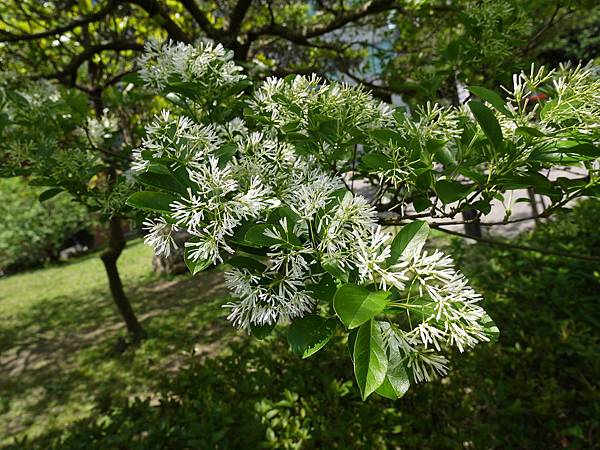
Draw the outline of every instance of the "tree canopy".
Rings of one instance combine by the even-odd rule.
[[[139,55],[149,37],[189,43],[208,38],[232,50],[237,61],[254,63],[253,70],[260,76],[317,73],[328,77],[347,78],[366,85],[379,95],[402,94],[407,97],[455,99],[455,82],[457,78],[469,84],[494,84],[536,59],[542,49],[552,48],[552,42],[569,35],[581,20],[598,17],[598,7],[592,0],[520,2],[516,0],[486,1],[464,0],[449,2],[440,0],[422,1],[380,0],[343,2],[327,0],[311,2],[238,0],[234,1],[198,2],[193,0],[167,1],[144,0],[68,1],[61,0],[41,3],[34,1],[4,1],[0,15],[0,39],[4,66],[28,77],[54,79],[91,93],[113,84],[136,67],[134,55]],[[99,79],[90,85],[88,74],[93,71]]]

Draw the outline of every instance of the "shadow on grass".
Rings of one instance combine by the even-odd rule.
[[[0,427],[6,440],[26,430],[35,434],[50,426],[59,425],[86,415],[98,400],[108,402],[133,395],[152,391],[158,373],[176,369],[185,352],[208,353],[214,351],[225,333],[235,333],[224,319],[224,312],[220,306],[227,293],[222,287],[222,273],[215,271],[192,278],[184,275],[170,280],[160,279],[128,287],[128,295],[149,337],[141,346],[117,355],[111,351],[118,337],[124,335],[124,327],[107,289],[85,291],[85,296],[57,296],[39,301],[19,313],[17,319],[0,325]]]

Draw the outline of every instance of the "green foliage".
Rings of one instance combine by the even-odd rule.
[[[392,242],[390,256],[386,262],[389,265],[396,263],[400,258],[402,256],[413,256],[419,253],[421,248],[426,242],[429,232],[429,225],[424,221],[414,221],[403,227],[394,238]]]
[[[0,84],[0,135],[2,142],[0,149],[0,177],[24,176],[31,185],[48,187],[48,196],[60,191],[67,191],[74,200],[84,205],[90,210],[99,212],[98,219],[105,222],[114,216],[125,217],[132,209],[125,204],[127,197],[136,191],[126,173],[129,168],[131,149],[138,145],[144,132],[138,120],[154,112],[155,104],[153,98],[142,88],[132,89],[134,84],[111,83],[88,90],[77,89],[44,79],[35,81],[17,77],[6,77]],[[147,174],[144,180],[149,184],[160,184],[164,178],[159,174]],[[176,190],[179,186],[172,182],[167,186]]]
[[[354,284],[344,284],[337,290],[333,299],[333,305],[338,316],[344,325],[349,329],[355,328],[370,320],[385,309],[390,292],[376,291],[372,292],[365,288]]]
[[[325,346],[334,335],[337,324],[336,319],[328,319],[315,315],[307,315],[295,321],[290,327],[287,338],[293,352],[305,358],[311,356]]]
[[[381,329],[379,323],[372,319],[360,325],[354,343],[353,355],[354,369],[356,378],[363,400],[384,384],[388,367],[388,361],[382,335]],[[392,362],[401,364],[401,357]]]
[[[392,400],[396,400],[402,397],[407,392],[410,387],[410,383],[409,374],[404,362],[392,357],[386,372],[384,382],[374,391],[381,396]]]
[[[55,196],[50,197],[47,190],[28,186],[23,180],[17,178],[7,179],[0,178],[0,256],[0,271],[13,271],[37,265],[58,258],[58,252],[67,238],[77,231],[88,229],[91,225],[91,220],[84,207],[72,201],[68,194],[61,194],[54,191]]]
[[[562,62],[569,61],[575,64],[592,60],[598,56],[597,24],[600,13],[599,3],[587,0],[575,0],[568,3],[550,0],[458,0],[448,4],[438,1],[411,2],[411,14],[396,14],[391,18],[395,28],[382,33],[389,44],[372,51],[380,64],[374,68],[382,73],[383,83],[402,95],[404,100],[412,105],[424,100],[441,101],[456,105],[461,100],[460,89],[466,84],[496,89],[499,85],[510,86],[512,73],[533,63],[556,67]]]
[[[247,80],[224,47],[207,43],[198,46],[151,42],[139,73],[142,80],[176,103],[147,126],[148,137],[133,153],[132,166],[141,183],[159,188],[132,194],[127,204],[145,211],[152,231],[145,240],[160,254],[171,249],[173,230],[183,228],[195,237],[186,245],[186,261],[193,274],[226,261],[230,255],[241,256],[226,273],[227,284],[236,299],[226,304],[232,324],[262,337],[264,326],[292,324],[290,341],[294,351],[305,357],[324,346],[331,337],[320,328],[334,312],[347,330],[359,328],[353,352],[356,377],[365,398],[383,384],[388,365],[408,369],[416,384],[447,373],[446,347],[464,350],[497,337],[498,329],[490,316],[476,303],[482,299],[441,252],[423,253],[428,228],[423,221],[407,224],[395,239],[377,225],[402,224],[419,217],[407,212],[416,197],[431,217],[454,219],[463,210],[477,208],[478,216],[490,214],[492,199],[504,201],[516,189],[529,188],[552,199],[542,215],[548,216],[576,197],[599,194],[600,177],[595,160],[599,157],[597,120],[600,79],[591,66],[562,66],[554,72],[543,68],[516,75],[506,100],[483,86],[471,89],[483,101],[471,100],[466,108],[426,104],[411,114],[374,99],[364,88],[326,82],[316,77],[290,76],[283,79],[272,78],[255,85]],[[551,180],[547,170],[566,164],[576,166],[587,174],[577,180]],[[312,288],[326,276],[338,285],[334,297],[316,297]],[[320,308],[326,314],[309,327],[293,323]],[[353,189],[354,179],[368,185],[365,198]],[[530,94],[542,90],[546,96],[531,109]],[[396,394],[387,389],[388,397],[403,395],[401,384]],[[239,264],[254,259],[256,264]],[[376,211],[388,213],[383,219]]]

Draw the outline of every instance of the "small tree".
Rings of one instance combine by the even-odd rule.
[[[108,242],[101,256],[107,275],[112,296],[132,338],[137,340],[144,336],[143,328],[136,317],[124,291],[117,267],[117,261],[125,245],[122,221],[131,211],[124,201],[136,188],[127,180],[126,173],[129,166],[131,149],[137,141],[136,121],[142,111],[151,105],[140,90],[131,93],[131,88],[122,90],[108,88],[100,95],[90,97],[83,93],[48,82],[37,82],[19,86],[15,80],[5,85],[3,90],[1,135],[3,140],[0,156],[2,167],[0,177],[25,176],[31,184],[49,187],[39,196],[42,202],[62,192],[68,192],[76,202],[85,207],[107,226]]]
[[[478,98],[464,107],[443,107],[429,103],[411,115],[372,98],[363,88],[327,82],[317,77],[290,76],[284,79],[271,78],[254,87],[221,45],[148,44],[140,75],[147,85],[161,92],[174,105],[146,125],[147,139],[133,154],[136,178],[147,189],[132,195],[127,203],[148,212],[151,231],[146,240],[160,254],[173,248],[172,231],[182,227],[194,236],[186,245],[186,261],[192,274],[223,262],[229,267],[224,276],[234,299],[223,306],[229,310],[229,321],[261,339],[277,325],[285,326],[292,351],[307,359],[327,344],[342,323],[348,341],[356,378],[364,399],[374,392],[393,399],[401,397],[411,385],[447,373],[449,347],[463,351],[496,338],[499,331],[481,306],[481,299],[445,253],[424,249],[429,227],[420,217],[453,218],[465,209],[476,209],[480,217],[489,213],[491,201],[509,191],[529,186],[551,198],[553,204],[541,213],[545,218],[578,196],[599,194],[598,162],[598,124],[600,81],[590,68],[562,67],[556,71],[539,70],[517,75],[506,99],[482,87],[469,88]],[[575,166],[587,172],[583,178],[550,180],[540,170],[558,165]],[[548,100],[530,107],[528,95],[544,91]],[[395,236],[381,226],[386,224],[405,225]]]

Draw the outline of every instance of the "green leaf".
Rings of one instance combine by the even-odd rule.
[[[189,270],[192,275],[194,275],[202,271],[208,267],[212,264],[212,260],[205,260],[195,261],[191,259],[189,255],[191,251],[187,246],[184,251],[184,261]]]
[[[10,90],[6,92],[7,97],[21,108],[25,108],[29,107],[29,103],[28,99],[18,92],[13,90]]]
[[[338,288],[334,296],[333,305],[337,315],[347,328],[352,329],[357,327],[371,319],[376,315],[382,312],[386,306],[390,293],[385,291],[378,291],[372,292],[363,287],[352,284],[345,284]]]
[[[413,255],[417,251],[418,247],[426,241],[429,233],[429,227],[426,221],[415,221],[406,225],[405,225],[395,237],[391,245],[391,252],[389,257],[387,260],[387,265],[390,266],[396,263],[402,256],[409,257]]]
[[[356,378],[361,394],[363,400],[381,386],[385,379],[388,366],[388,362],[384,347],[383,340],[380,328],[376,321],[371,320],[366,322],[359,328],[354,346],[354,370]]]
[[[410,379],[406,367],[399,354],[389,356],[392,361],[388,361],[388,369],[383,383],[377,388],[376,393],[391,400],[396,400],[404,396],[410,387]]]
[[[122,77],[121,77],[120,81],[126,83],[131,83],[137,86],[143,86],[144,82],[141,78],[138,71],[134,72],[132,72],[127,74]]]
[[[171,212],[170,208],[170,204],[179,199],[176,196],[162,192],[148,191],[141,191],[133,194],[127,199],[126,203],[131,206],[140,209],[144,209],[156,211]]]
[[[186,109],[187,109],[187,105],[184,99],[179,95],[173,92],[172,92],[165,94],[165,99],[166,99],[175,105],[181,108]]]
[[[591,143],[578,143],[574,145],[564,146],[559,146],[566,153],[579,155],[588,157],[594,159],[600,157],[600,147],[597,146]]]
[[[245,235],[248,230],[256,224],[249,221],[250,222],[245,222],[240,225],[236,227],[233,233],[228,239],[234,243],[241,244],[245,243]]]
[[[281,244],[283,241],[274,238],[268,237],[264,234],[266,230],[270,230],[277,226],[276,225],[268,224],[259,224],[253,226],[249,228],[245,235],[244,240],[248,243],[260,247],[269,246],[277,244]]]
[[[392,166],[390,162],[389,158],[382,154],[378,153],[370,153],[365,155],[361,159],[362,163],[369,169],[376,171],[383,170],[389,170]]]
[[[422,212],[426,210],[432,206],[432,204],[429,198],[423,197],[418,197],[413,200],[413,208],[414,206],[416,212],[418,213]]]
[[[439,146],[432,152],[435,156],[437,161],[438,161],[446,166],[453,166],[457,165],[457,161],[455,156],[449,148],[445,146]]]
[[[322,263],[322,267],[334,278],[344,282],[348,282],[348,273],[341,269],[338,263],[333,261],[326,261]]]
[[[496,182],[508,190],[532,187],[537,194],[553,194],[553,183],[540,173],[536,172],[527,172],[525,173],[521,173],[499,177]]]
[[[486,312],[480,321],[480,323],[484,328],[484,334],[489,338],[491,342],[495,342],[499,339],[500,332],[497,326],[491,318]]]
[[[260,340],[262,340],[269,336],[276,325],[276,323],[263,325],[257,325],[250,323],[250,331],[253,336]]]
[[[331,302],[336,292],[337,287],[334,278],[329,274],[325,274],[321,280],[316,284],[307,286],[306,290],[312,297],[325,302]]]
[[[269,216],[267,221],[272,224],[279,224],[279,220],[285,219],[287,223],[288,234],[293,234],[294,225],[302,218],[290,208],[286,206],[276,208],[270,212]]]
[[[185,186],[178,181],[174,176],[169,173],[167,174],[162,173],[162,174],[151,172],[146,172],[137,176],[137,179],[143,184],[150,187],[162,189],[173,192],[177,192],[182,194],[186,194],[186,190]]]
[[[500,95],[493,91],[484,87],[476,86],[471,86],[467,89],[472,93],[491,104],[492,106],[500,112],[509,117],[512,117],[512,115],[506,106],[506,102]]]
[[[253,84],[251,81],[247,79],[243,79],[234,84],[223,92],[223,97],[230,97],[235,95],[241,92],[252,85]]]
[[[442,203],[446,204],[455,202],[465,198],[468,193],[472,190],[472,187],[464,185],[457,181],[444,180],[440,180],[436,182],[436,191]]]
[[[174,92],[184,97],[194,101],[200,98],[201,94],[205,92],[205,87],[199,83],[189,82],[171,82],[166,88],[167,91]]]
[[[396,143],[405,143],[405,138],[399,133],[389,129],[375,129],[368,132],[369,136],[370,136],[377,141],[383,144],[387,144],[391,142]]]
[[[400,106],[396,107],[393,113],[394,118],[398,124],[402,124],[406,121],[407,117],[407,107],[403,106]]]
[[[430,189],[433,180],[431,171],[427,170],[418,175],[415,181],[417,188],[424,192],[426,192]]]
[[[472,180],[476,183],[481,185],[486,183],[487,179],[486,175],[485,175],[480,172],[476,170],[472,170],[468,168],[464,167],[459,167],[458,172],[462,175]]]
[[[245,269],[251,272],[251,273],[260,274],[264,273],[267,269],[265,265],[253,258],[245,256],[234,256],[227,261],[227,265],[228,264],[239,269]]]
[[[38,200],[41,202],[47,201],[60,193],[64,190],[60,188],[51,188],[39,194]]]
[[[350,356],[351,359],[354,360],[354,346],[356,341],[356,337],[358,332],[358,329],[354,329],[350,331],[348,335],[347,346]]]
[[[292,351],[303,358],[308,358],[326,345],[334,334],[338,322],[333,318],[327,319],[317,315],[308,315],[294,320],[289,328],[287,339],[292,349]]]
[[[493,112],[481,102],[471,101],[468,105],[480,126],[489,139],[493,146],[497,149],[501,147],[503,140],[502,130]]]
[[[473,209],[475,209],[479,211],[485,215],[489,214],[491,211],[491,205],[490,200],[483,200],[483,199],[475,202],[470,205]]]
[[[523,135],[527,135],[535,137],[542,137],[546,136],[543,132],[537,129],[532,127],[521,126],[516,128],[516,132]]]
[[[222,145],[216,152],[217,157],[218,156],[220,167],[224,167],[228,161],[230,161],[233,156],[238,151],[238,147],[236,144],[231,143]]]

